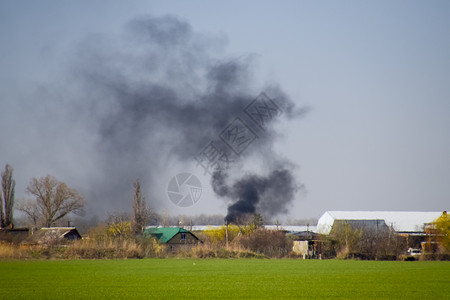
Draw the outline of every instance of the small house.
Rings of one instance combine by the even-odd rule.
[[[192,232],[183,228],[175,227],[151,227],[144,230],[143,235],[147,237],[152,237],[157,238],[159,242],[163,244],[176,245],[191,245],[198,244],[199,240]]]

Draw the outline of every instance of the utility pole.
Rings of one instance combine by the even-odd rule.
[[[226,232],[226,246],[228,249],[228,222],[229,221],[225,220]]]
[[[348,251],[349,247],[348,241],[348,237],[349,225],[347,221],[345,224],[345,239],[347,251]]]

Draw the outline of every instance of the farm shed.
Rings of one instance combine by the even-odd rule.
[[[289,234],[294,238],[293,243],[293,252],[303,256],[303,258],[318,258],[321,250],[321,244],[320,235],[314,232],[310,231],[302,231],[298,232],[291,233]]]
[[[442,212],[417,212],[395,211],[326,211],[319,219],[317,227],[318,232],[322,234],[329,234],[333,226],[340,223],[349,224],[352,228],[357,229],[370,230],[380,232],[387,230],[393,230],[396,234],[404,239],[406,243],[406,247],[420,248],[422,243],[427,237],[426,226],[441,216]]]
[[[391,228],[398,233],[411,234],[425,233],[425,225],[432,222],[440,216],[441,216],[442,212],[416,212],[394,211],[327,211],[318,219],[317,232],[323,234],[329,234],[333,226],[336,221],[351,223],[358,226],[365,226],[369,227],[384,226]]]
[[[160,243],[174,245],[188,245],[197,244],[199,240],[193,233],[185,229],[177,227],[151,227],[144,230],[143,235],[147,237],[154,237],[158,239]]]
[[[43,245],[43,244],[64,243],[68,241],[81,239],[82,238],[78,231],[75,227],[43,227],[35,232],[35,233],[31,235],[27,241],[29,243],[33,243]]]

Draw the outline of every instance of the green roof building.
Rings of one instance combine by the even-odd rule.
[[[200,241],[194,234],[187,230],[182,228],[176,227],[157,227],[153,228],[148,228],[142,233],[146,237],[154,237],[158,239],[160,243],[167,244],[175,245],[192,244],[196,244]]]

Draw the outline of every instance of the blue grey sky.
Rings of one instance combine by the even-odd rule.
[[[30,179],[50,173],[83,191],[90,183],[84,172],[97,173],[89,166],[103,155],[92,150],[96,134],[88,134],[85,120],[77,121],[76,112],[63,109],[72,105],[78,86],[70,84],[69,66],[75,62],[84,39],[122,36],[125,24],[137,17],[170,15],[189,23],[193,31],[203,38],[214,41],[213,51],[218,57],[253,58],[251,90],[257,95],[259,88],[276,82],[296,105],[311,107],[310,112],[302,118],[278,124],[279,137],[274,144],[276,152],[297,165],[296,174],[298,181],[305,185],[306,192],[297,193],[287,218],[319,217],[325,210],[409,210],[440,211],[449,208],[450,190],[450,2],[446,1],[143,1],[0,1],[0,166],[9,163],[14,167],[17,184],[17,197],[25,197],[24,190]],[[159,209],[177,213],[226,213],[227,203],[214,198],[204,182],[204,197],[195,206],[185,209],[175,207],[163,196],[168,176],[160,185],[146,187],[151,190],[160,189]],[[69,119],[71,126],[60,126]],[[49,102],[46,97],[59,100]],[[61,114],[47,113],[60,110]]]

